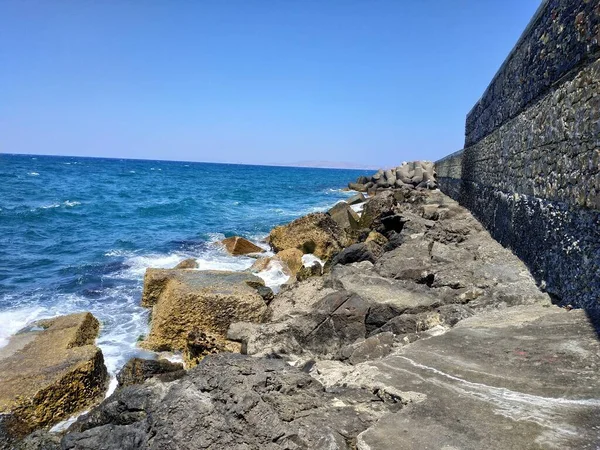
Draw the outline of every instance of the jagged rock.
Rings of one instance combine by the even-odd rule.
[[[359,228],[359,224],[360,218],[356,212],[352,209],[348,203],[344,202],[339,202],[327,212],[335,222],[343,229],[355,230]]]
[[[363,203],[367,200],[365,196],[361,193],[359,193],[347,199],[346,198],[346,203],[350,205],[354,205],[358,204]]]
[[[208,355],[226,352],[233,353],[240,353],[241,347],[238,343],[223,340],[221,336],[209,332],[205,332],[198,329],[194,329],[187,334],[186,346],[183,354],[185,363],[187,368],[194,367]]]
[[[373,242],[379,245],[380,246],[384,246],[388,243],[388,239],[384,236],[376,231],[370,231],[364,242],[369,243],[369,242]]]
[[[12,337],[8,345],[0,350],[0,449],[13,448],[14,440],[23,437],[35,429],[50,426],[79,411],[83,411],[101,399],[108,383],[108,376],[101,350],[94,345],[99,329],[99,322],[89,313],[79,313],[36,322]]]
[[[336,255],[332,261],[332,265],[341,264],[349,264],[364,261],[369,261],[373,263],[384,253],[380,245],[373,241],[368,242],[364,242],[351,245],[343,250],[337,255]]]
[[[256,288],[265,285],[261,279],[249,273],[241,272],[173,270],[167,269],[147,269],[145,278],[143,298],[143,306],[153,306],[150,332],[146,340],[140,344],[145,348],[158,351],[185,350],[188,332],[198,329],[224,339],[230,323],[237,321],[261,322],[268,317],[269,309]]]
[[[277,227],[271,231],[269,238],[270,244],[277,252],[291,248],[301,249],[305,254],[311,253],[323,260],[329,260],[337,253],[343,249],[348,243],[348,237],[344,231],[329,215],[322,213],[313,213],[298,219],[286,225]]]
[[[122,387],[136,384],[140,384],[151,378],[156,378],[162,381],[170,381],[181,377],[184,372],[182,363],[173,363],[165,359],[152,360],[139,358],[135,357],[130,359],[117,374],[118,386]]]
[[[391,214],[393,215],[386,216],[381,218],[381,226],[379,231],[384,234],[395,233],[399,233],[402,231],[405,224],[408,220],[399,214]]]
[[[396,201],[392,192],[390,191],[385,191],[378,194],[368,200],[364,207],[360,220],[360,228],[375,228],[379,225],[381,217],[391,214]]]
[[[439,313],[435,312],[425,312],[418,314],[401,314],[391,319],[378,329],[373,332],[374,335],[381,333],[390,332],[395,335],[399,335],[422,332],[441,324],[442,322]]]
[[[324,277],[311,277],[307,279],[289,286],[283,286],[281,290],[269,305],[272,311],[271,321],[277,321],[287,316],[291,313],[306,313],[312,310],[313,305],[328,295],[337,290],[328,285]]]
[[[197,269],[199,266],[196,260],[192,258],[190,258],[182,261],[175,266],[174,269]]]
[[[234,256],[251,254],[256,253],[263,253],[265,250],[249,241],[241,237],[236,236],[227,238],[222,241],[221,242],[229,253]]]
[[[338,355],[338,359],[345,361],[351,364],[357,364],[361,362],[383,358],[392,352],[394,343],[394,335],[390,332],[383,332],[370,337],[364,340],[341,348]]]
[[[365,319],[369,309],[368,303],[357,295],[344,291],[335,291],[313,304],[308,313],[284,317],[280,321],[252,327],[237,328],[235,333],[230,332],[228,336],[233,339],[234,336],[242,342],[244,351],[248,354],[262,356],[276,354],[300,354],[308,352],[325,357],[332,357],[338,352],[340,348],[366,336]]]
[[[323,266],[319,262],[315,261],[310,266],[304,266],[298,271],[297,276],[297,280],[300,282],[305,280],[311,277],[317,276],[321,276],[323,273]]]
[[[357,435],[386,413],[394,409],[394,405],[382,402],[372,393],[358,389],[337,389],[335,394],[327,393],[316,379],[280,360],[253,358],[240,355],[222,354],[209,356],[182,378],[167,385],[158,383],[132,386],[119,390],[99,407],[77,421],[62,440],[62,448],[66,450],[102,449],[107,450],[136,450],[141,448],[238,449],[315,449],[348,450],[353,447]]]

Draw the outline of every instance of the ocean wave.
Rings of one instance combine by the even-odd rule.
[[[29,173],[28,174],[28,175],[33,176],[37,176],[41,175],[37,172],[31,172]]]

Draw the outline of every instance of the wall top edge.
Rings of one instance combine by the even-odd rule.
[[[434,162],[434,164],[438,164],[450,159],[451,159],[460,155],[463,153],[464,149],[461,149],[442,158]]]
[[[535,27],[550,4],[550,0],[543,0],[534,15],[510,52],[500,67],[497,71],[485,90],[467,114],[467,118],[473,113],[475,109],[482,101],[494,84],[496,80],[500,75],[513,56],[516,52],[526,40],[527,37]]]

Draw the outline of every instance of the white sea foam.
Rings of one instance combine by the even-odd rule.
[[[364,201],[363,203],[359,203],[357,204],[351,205],[351,207],[354,211],[358,213],[362,213],[363,209],[365,205]]]
[[[312,266],[315,262],[317,262],[322,266],[324,266],[324,262],[313,254],[306,254],[302,256],[302,260],[304,267],[308,267]]]
[[[41,318],[48,316],[48,311],[45,307],[26,307],[3,311],[0,312],[0,348],[7,345],[10,337],[30,323]]]
[[[260,272],[256,274],[259,277],[264,281],[266,286],[270,288],[276,293],[278,292],[281,285],[288,281],[289,277],[283,270],[283,266],[280,261],[273,260],[275,261],[271,261],[266,270]]]
[[[36,172],[31,172],[29,173],[28,174],[28,175],[33,176],[39,176],[40,174]]]

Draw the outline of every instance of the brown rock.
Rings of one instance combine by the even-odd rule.
[[[373,242],[374,242],[380,246],[383,246],[388,243],[388,239],[384,236],[376,231],[371,231],[367,237],[365,241],[366,243]]]
[[[182,261],[173,268],[178,269],[197,269],[199,266],[196,260],[192,258],[190,258]]]
[[[153,306],[150,335],[140,344],[145,348],[157,351],[174,350],[184,350],[187,345],[188,333],[197,329],[202,332],[212,333],[223,341],[230,323],[236,321],[261,322],[268,317],[269,309],[255,288],[265,284],[261,279],[247,272],[205,271],[192,271],[168,269],[147,269],[145,279],[142,305]]]
[[[358,223],[359,225],[360,218],[356,212],[352,209],[348,203],[344,202],[339,202],[327,212],[332,218],[341,228],[345,230],[347,229],[354,230],[359,228]]]
[[[208,355],[225,352],[234,353],[240,353],[241,349],[241,344],[235,342],[223,340],[221,337],[209,332],[205,332],[195,329],[188,333],[186,347],[184,351],[184,361],[188,369],[194,367]]]
[[[50,426],[79,411],[83,411],[100,400],[107,386],[108,378],[102,352],[94,343],[99,330],[99,322],[89,313],[80,313],[37,322],[11,338],[9,344],[0,350],[0,415],[3,419],[0,423],[0,436],[9,441],[23,436],[38,428]]]
[[[263,253],[264,249],[243,238],[236,236],[222,240],[221,242],[229,253],[234,256],[251,254],[254,253]]]
[[[291,248],[279,251],[275,257],[278,261],[279,260],[285,264],[291,273],[292,275],[296,275],[301,268],[303,267],[303,263],[302,259],[303,253],[301,250],[294,248]]]
[[[328,260],[348,244],[348,237],[344,230],[328,215],[323,213],[313,213],[298,219],[287,225],[277,227],[271,231],[269,239],[272,247],[278,252],[290,248],[296,248],[302,250],[303,253],[312,253],[319,258],[323,260]]]

